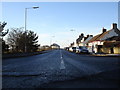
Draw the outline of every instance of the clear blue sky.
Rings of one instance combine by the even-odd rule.
[[[112,23],[117,23],[118,21],[118,3],[116,2],[33,2],[35,3],[27,2],[6,2],[2,3],[2,20],[0,20],[1,22],[5,21],[8,23],[6,27],[7,30],[7,28],[18,27],[24,27],[24,18],[25,8],[35,6],[39,6],[40,8],[35,10],[33,9],[29,9],[27,15],[28,16],[27,21],[27,28],[28,30],[32,30],[38,34],[39,36],[39,43],[42,45],[46,45],[54,42],[60,44],[62,47],[68,45],[72,42],[76,40],[81,33],[82,33],[86,34],[84,35],[91,34],[95,35],[101,33],[101,30],[104,26],[106,29],[110,29]],[[76,31],[71,31],[69,30],[73,29]]]

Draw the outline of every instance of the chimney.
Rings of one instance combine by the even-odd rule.
[[[81,36],[84,36],[83,32],[82,34],[81,32]]]
[[[112,29],[117,29],[117,24],[115,23],[114,22],[111,26]]]
[[[90,35],[90,37],[93,37],[93,35]]]
[[[91,35],[87,35],[87,39],[89,36]]]
[[[102,33],[103,33],[107,31],[103,26]]]

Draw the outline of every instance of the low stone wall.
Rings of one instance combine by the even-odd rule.
[[[28,52],[30,53],[26,52],[22,53],[18,53],[6,54],[2,55],[2,59],[7,59],[12,58],[23,57],[36,55],[41,54],[47,52],[45,51],[41,51],[37,52]]]

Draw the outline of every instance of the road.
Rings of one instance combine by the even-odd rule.
[[[69,88],[69,87],[76,88],[90,88],[90,87],[94,88],[94,87],[98,88],[103,88],[107,87],[112,88],[116,88],[118,87],[118,83],[117,80],[119,79],[118,70],[120,70],[120,66],[118,65],[120,60],[119,61],[120,58],[118,57],[98,57],[87,55],[81,55],[73,53],[61,49],[59,50],[51,50],[46,53],[38,55],[27,57],[25,57],[10,59],[3,60],[2,65],[2,72],[3,78],[2,82],[3,84],[3,88],[31,88],[50,87]]]

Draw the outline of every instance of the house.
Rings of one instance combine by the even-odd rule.
[[[88,35],[81,40],[81,45],[79,46],[89,46],[86,44],[90,41],[89,40],[93,38],[93,35]]]
[[[107,30],[103,28],[102,31],[102,33],[95,36],[88,41],[87,44],[90,52],[100,53],[103,52],[103,54],[105,50],[102,49],[105,47],[105,43],[107,43],[109,39],[109,41],[110,42],[111,41],[111,43],[115,43],[114,42],[110,40],[110,38],[112,38],[116,36],[117,37],[119,37],[120,35],[120,31],[117,27],[117,25],[118,24],[114,23],[111,25],[111,29],[107,31]],[[111,49],[110,47],[111,51],[109,51],[109,53],[113,53],[114,50],[112,49],[116,47],[112,47]],[[114,41],[116,42],[115,39]]]
[[[114,36],[110,38],[109,38],[105,40],[104,39],[103,47],[101,49],[102,52],[106,53],[119,54],[120,54],[120,36]]]
[[[53,49],[60,49],[60,46],[57,44],[55,43],[50,46],[52,50]]]
[[[50,46],[46,45],[42,46],[41,45],[40,50],[49,50],[50,48]]]
[[[70,47],[74,47],[74,42],[70,44]]]
[[[84,34],[82,32],[81,35],[80,34],[77,40],[76,38],[76,42],[77,46],[80,46],[82,42],[80,41],[84,38]]]
[[[76,41],[78,47],[79,46],[87,46],[87,42],[94,36],[92,35],[88,35],[85,37],[83,33],[82,33]]]

